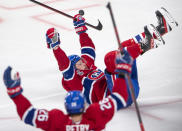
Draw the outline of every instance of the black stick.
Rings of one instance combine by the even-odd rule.
[[[139,122],[141,130],[142,131],[144,131],[144,128],[140,113],[138,105],[136,100],[135,97],[134,89],[132,83],[130,76],[126,74],[124,74],[125,77],[128,82],[129,86],[129,88],[131,95],[133,101],[135,106],[137,115]],[[114,27],[115,33],[118,43],[119,48],[120,48],[122,54],[122,50],[123,48],[120,42],[119,35],[118,30],[117,32],[117,27],[115,21],[112,11],[112,9],[110,3],[109,1],[106,7],[109,9],[112,20],[112,22]]]
[[[109,10],[112,21],[115,33],[118,43],[118,46],[121,47],[122,50],[121,43],[120,45],[121,41],[120,40],[118,31],[116,25],[115,21],[112,11],[112,9],[109,1],[106,7],[109,9]]]
[[[35,0],[29,0],[32,2],[44,7],[51,10],[63,15],[69,18],[73,19],[73,16],[67,14],[63,12],[51,7],[39,2]],[[102,25],[100,21],[98,19],[98,23],[99,22],[97,26],[92,25],[86,22],[85,23],[86,25],[98,30],[102,30]]]

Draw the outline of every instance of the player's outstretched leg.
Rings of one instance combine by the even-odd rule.
[[[168,11],[163,7],[160,8],[160,9],[155,12],[156,16],[158,20],[158,24],[156,28],[157,28],[157,30],[161,33],[159,34],[163,35],[167,33],[173,29],[174,28],[178,26],[178,23],[176,21]]]
[[[152,24],[148,25],[144,27],[144,32],[135,36],[136,37],[133,37],[134,42],[139,44],[141,48],[142,52],[141,54],[142,54],[151,49],[156,48],[161,45],[165,44],[165,43],[162,37],[155,26]]]
[[[165,43],[162,37],[158,31],[153,24],[149,24],[151,25],[148,25],[144,27],[144,31],[145,37],[139,41],[139,43],[141,47],[142,51],[143,50],[142,54],[151,49],[156,48],[161,45],[165,44]]]
[[[126,47],[132,49],[132,46],[138,44],[140,46],[141,50],[141,54],[145,53],[146,52],[151,49],[156,48],[161,45],[165,44],[164,40],[163,40],[162,36],[172,30],[173,28],[178,26],[178,24],[174,18],[172,16],[165,8],[161,7],[160,9],[155,12],[158,20],[158,25],[156,27],[152,24],[148,25],[144,27],[144,32],[139,34],[138,34],[132,38],[122,42],[122,44],[121,42],[122,47]],[[136,58],[138,55],[137,53]]]

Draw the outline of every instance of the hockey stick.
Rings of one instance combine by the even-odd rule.
[[[134,88],[133,87],[132,82],[129,75],[125,74],[124,73],[125,79],[127,79],[129,86],[129,88],[131,95],[133,101],[135,106],[137,115],[139,122],[141,130],[141,131],[145,131],[141,117],[139,109],[137,102],[135,98]],[[106,7],[109,9],[109,10],[111,17],[115,32],[116,37],[118,42],[118,45],[121,50],[121,54],[122,53],[122,49],[123,49],[122,45],[120,43],[119,32],[118,34],[117,28],[114,17],[112,11],[112,9],[109,1]]]
[[[63,15],[69,18],[73,19],[74,17],[70,15],[56,9],[46,5],[35,0],[29,0],[32,2],[44,7],[51,10]],[[85,23],[86,25],[98,30],[102,30],[102,25],[100,21],[98,19],[98,23],[99,22],[97,26],[92,25],[86,22]]]

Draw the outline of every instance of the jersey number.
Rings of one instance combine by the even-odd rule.
[[[38,113],[37,120],[40,121],[47,121],[48,119],[48,115],[47,111],[43,110],[39,110]]]
[[[107,98],[103,99],[103,100],[99,102],[100,106],[100,109],[104,111],[106,109],[110,109],[112,107],[110,101],[109,103],[109,99]]]

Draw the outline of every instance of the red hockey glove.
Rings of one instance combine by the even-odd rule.
[[[141,48],[139,43],[136,43],[133,39],[129,39],[127,40],[122,42],[121,45],[122,48],[126,47],[126,48],[129,53],[133,58],[134,59],[136,59],[143,51]]]
[[[130,46],[129,47],[128,45],[127,50],[132,57],[134,59],[135,59],[140,55],[141,55],[143,51],[140,46],[139,44],[135,44]]]
[[[85,19],[79,14],[78,14],[74,16],[73,23],[75,27],[76,33],[79,34],[86,32],[87,28],[85,25]]]
[[[47,30],[46,35],[47,47],[50,48],[54,48],[58,46],[59,45],[60,45],[59,33],[57,32],[55,28],[51,28]]]

